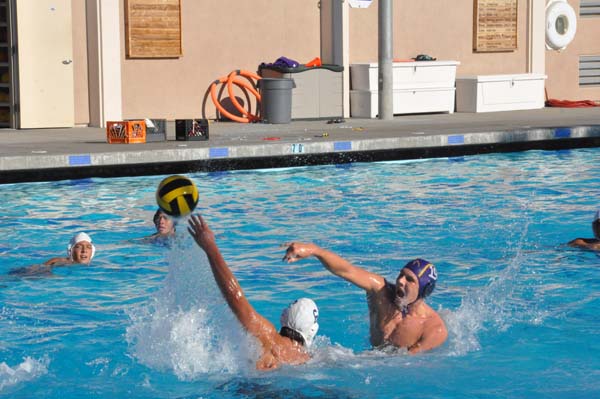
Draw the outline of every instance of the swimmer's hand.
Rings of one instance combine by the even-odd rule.
[[[293,243],[283,244],[288,247],[284,256],[282,260],[288,263],[292,263],[305,258],[315,255],[318,248],[315,244],[300,243],[296,242],[291,242]]]
[[[190,216],[188,231],[193,238],[200,247],[205,251],[210,247],[215,246],[215,239],[214,234],[202,217],[198,214]]]

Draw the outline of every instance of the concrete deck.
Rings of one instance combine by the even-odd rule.
[[[40,129],[32,130],[0,130],[0,183],[53,180],[74,178],[161,174],[216,170],[243,169],[365,161],[455,156],[491,152],[600,146],[600,107],[594,108],[547,108],[536,110],[483,113],[430,114],[397,116],[391,121],[351,118],[342,123],[328,124],[326,120],[310,121],[293,121],[289,124],[241,124],[230,122],[211,122],[209,141],[175,141],[174,123],[168,123],[167,141],[141,144],[107,144],[105,128]]]

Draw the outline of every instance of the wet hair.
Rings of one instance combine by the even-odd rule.
[[[287,337],[293,340],[298,342],[303,345],[305,345],[305,341],[301,334],[298,332],[288,327],[281,327],[279,334],[282,336]]]
[[[158,222],[161,214],[163,213],[159,208],[155,213],[153,217],[153,221],[154,225],[157,225]]]
[[[158,223],[160,218],[160,215],[163,214],[168,217],[170,218],[165,212],[160,209],[158,209],[155,213],[153,217],[153,222],[156,227]],[[172,219],[173,223],[173,230],[175,230],[177,225],[176,220]]]

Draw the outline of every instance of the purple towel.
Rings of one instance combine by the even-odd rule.
[[[299,66],[299,65],[298,61],[282,56],[281,56],[273,63],[261,63],[260,67],[270,67],[289,68],[295,68]]]

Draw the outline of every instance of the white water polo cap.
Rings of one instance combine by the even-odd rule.
[[[289,328],[299,333],[304,339],[306,346],[310,346],[319,328],[317,321],[318,320],[319,312],[315,302],[307,298],[300,298],[292,303],[282,312],[280,320],[281,326]]]
[[[90,261],[92,260],[95,254],[95,247],[92,243],[92,241],[91,237],[87,234],[83,232],[81,232],[72,237],[68,245],[67,250],[68,256],[70,260],[73,260],[72,252],[72,248],[80,242],[85,241],[89,242],[92,246],[92,252],[90,257]]]

